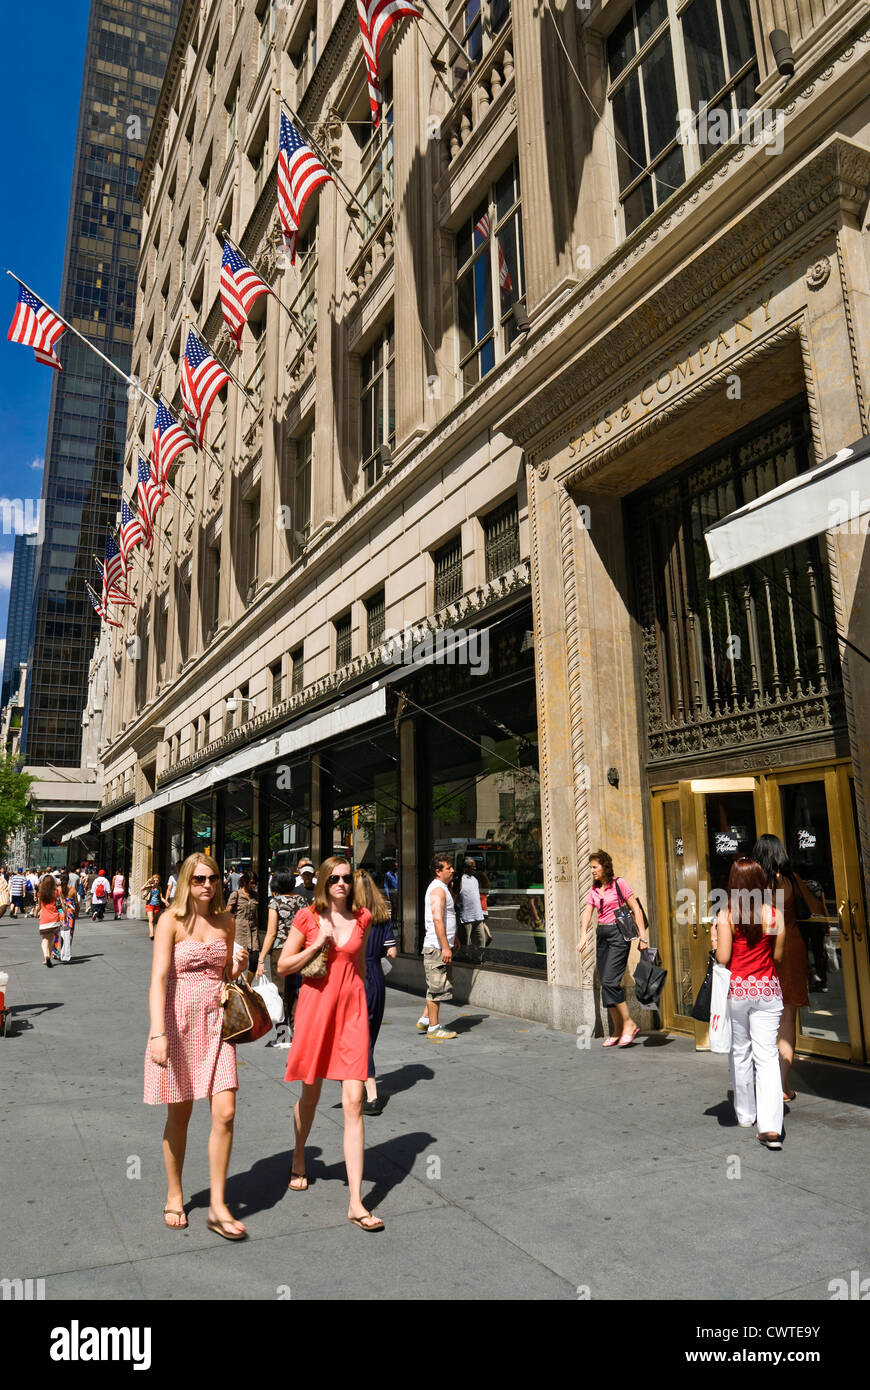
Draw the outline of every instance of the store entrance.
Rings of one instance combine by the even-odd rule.
[[[856,832],[854,789],[847,761],[766,774],[685,781],[654,791],[652,803],[660,949],[669,974],[663,1004],[665,1026],[694,1034],[698,1048],[707,1047],[707,1027],[691,1018],[692,1003],[706,971],[715,903],[713,891],[725,888],[733,857],[750,853],[757,834],[776,834],[783,842],[793,867],[807,885],[818,908],[799,926],[807,948],[807,1005],[799,1010],[798,1049],[802,1052],[848,1060],[870,1062],[870,975],[863,880]]]

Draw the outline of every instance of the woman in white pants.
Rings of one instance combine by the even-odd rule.
[[[729,911],[718,914],[716,960],[732,969],[729,991],[732,1032],[730,1063],[736,1118],[741,1127],[757,1124],[759,1142],[771,1149],[782,1149],[783,1100],[777,1038],[783,1006],[782,991],[776,969],[785,947],[784,921],[771,904],[764,871],[757,862],[743,856],[733,863],[728,880]]]

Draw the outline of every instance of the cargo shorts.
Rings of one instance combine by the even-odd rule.
[[[426,999],[435,1002],[445,1002],[452,999],[452,966],[445,963],[442,959],[440,947],[424,949],[423,954],[423,959],[427,990]]]

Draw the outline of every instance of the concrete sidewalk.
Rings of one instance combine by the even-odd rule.
[[[301,1195],[286,1190],[295,1088],[282,1082],[287,1052],[255,1044],[239,1047],[240,1089],[228,1201],[249,1227],[250,1240],[231,1247],[206,1230],[208,1106],[194,1106],[185,1173],[190,1228],[184,1234],[163,1228],[162,1110],[141,1103],[151,948],[144,923],[83,920],[76,930],[73,963],[47,971],[41,963],[35,921],[0,919],[0,969],[8,970],[14,1032],[0,1043],[4,1082],[0,1157],[3,1243],[1,1278],[44,1278],[46,1299],[268,1298],[472,1299],[829,1299],[832,1278],[870,1275],[870,1191],[866,1179],[870,1123],[870,1080],[866,1071],[799,1062],[784,1152],[769,1153],[731,1119],[726,1059],[697,1053],[688,1040],[662,1034],[622,1052],[493,1012],[445,1006],[442,1017],[461,1032],[455,1042],[432,1046],[413,1029],[420,1001],[391,989],[377,1053],[381,1089],[391,1097],[382,1116],[367,1121],[365,1201],[386,1221],[387,1232],[371,1240],[346,1221],[339,1084],[326,1082],[309,1149],[310,1191]]]

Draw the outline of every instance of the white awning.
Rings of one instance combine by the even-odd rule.
[[[71,839],[86,835],[91,831],[91,820],[81,825],[66,833],[61,837],[61,843],[68,843]]]
[[[813,469],[768,492],[707,528],[704,533],[711,561],[709,578],[713,579],[833,528],[853,522],[870,511],[870,435],[843,449]]]
[[[274,759],[287,756],[383,716],[386,711],[386,690],[376,682],[374,688],[365,696],[347,702],[297,724],[284,732],[249,745],[156,793],[101,823],[100,829],[105,832],[136,818],[206,791],[215,784],[244,773]]]

